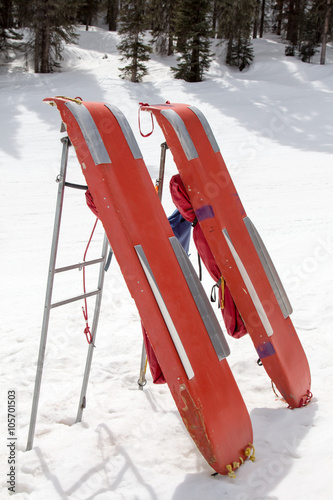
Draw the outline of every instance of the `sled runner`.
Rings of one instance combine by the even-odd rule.
[[[117,107],[107,104],[55,97],[44,100],[57,106],[71,142],[74,147],[100,219],[130,292],[136,304],[143,324],[181,416],[188,431],[204,457],[214,470],[222,474],[229,474],[251,454],[252,428],[247,410],[226,359],[229,349],[215,315],[187,256],[172,231],[156,192],[129,124]]]
[[[224,280],[228,287],[247,330],[251,337],[259,357],[269,376],[290,407],[294,408],[307,404],[311,397],[310,388],[310,372],[306,356],[290,318],[292,309],[280,280],[267,251],[254,225],[246,213],[227,169],[212,131],[204,115],[197,108],[184,104],[173,104],[167,103],[162,105],[142,105],[140,109],[152,113],[161,127],[198,221]]]

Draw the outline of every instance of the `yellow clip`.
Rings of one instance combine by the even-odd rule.
[[[228,470],[228,476],[232,478],[236,478],[236,476],[232,468],[232,465],[226,465],[226,469]]]
[[[253,462],[255,461],[255,449],[253,445],[254,444],[248,443],[249,448],[246,448],[245,452],[244,452],[247,457]],[[253,449],[253,453],[252,451]]]
[[[225,281],[222,275],[221,278],[221,299],[220,303],[221,309],[224,309],[225,303],[224,299],[225,291]]]
[[[82,100],[78,98],[72,98],[64,96],[60,96],[59,94],[59,96],[55,96],[56,98],[60,98],[65,99],[70,101],[75,102],[78,104],[82,104]]]

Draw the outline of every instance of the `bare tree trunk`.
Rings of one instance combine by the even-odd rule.
[[[12,28],[13,26],[13,9],[12,0],[2,0],[0,7],[1,9],[1,21],[2,25],[1,28],[4,29]]]
[[[50,30],[48,24],[48,22],[46,22],[42,32],[42,46],[41,55],[42,53],[40,72],[43,73],[49,73],[50,71],[50,62],[49,64],[50,56]]]
[[[168,46],[167,55],[169,56],[173,54],[174,52],[173,36],[170,31],[168,37]]]
[[[277,35],[281,35],[282,22],[283,16],[283,12],[284,0],[279,0],[278,3],[278,10],[277,27]]]
[[[191,61],[191,68],[192,80],[190,81],[198,82],[201,80],[200,75],[199,55],[198,42],[198,38],[200,37],[195,37],[193,41],[193,43],[194,47],[192,48]]]
[[[108,0],[107,9],[107,17],[108,27],[109,31],[116,31],[117,27],[117,20],[119,9],[119,4],[118,0]]]
[[[217,26],[217,0],[214,0],[213,3],[212,23],[213,36],[215,37]]]
[[[35,73],[50,73],[50,62],[49,64],[50,56],[50,24],[48,16],[49,14],[48,8],[49,10],[48,0],[44,0],[44,1],[37,4],[38,9],[35,21],[35,55],[34,53],[35,59],[34,63],[35,65]]]
[[[260,33],[259,34],[260,38],[263,38],[264,29],[265,11],[265,0],[262,0],[261,9],[260,29]]]
[[[259,13],[260,9],[261,0],[257,0],[255,11],[254,23],[253,28],[253,38],[256,39],[258,34],[258,33]]]
[[[322,41],[321,53],[320,60],[320,64],[323,65],[325,64],[326,54],[327,35],[329,26],[329,22],[331,11],[331,0],[327,0],[326,11],[324,26]]]
[[[300,5],[300,0],[290,0],[289,3],[288,24],[287,33],[287,39],[295,46],[297,45],[299,36],[298,35],[299,27]]]
[[[35,37],[34,56],[34,69],[35,73],[39,73],[39,64],[40,56],[39,58],[40,38],[40,32],[39,28],[36,28],[35,33]]]
[[[230,65],[232,55],[233,37],[232,35],[231,35],[228,41],[227,46],[226,63],[228,65]]]
[[[132,82],[136,83],[137,81],[138,66],[137,47],[139,39],[139,35],[140,34],[136,33],[135,38],[135,51],[132,60],[131,80],[131,82]]]

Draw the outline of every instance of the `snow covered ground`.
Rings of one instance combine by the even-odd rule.
[[[255,61],[248,71],[237,72],[223,66],[220,47],[205,82],[193,84],[173,79],[169,69],[170,59],[153,57],[149,64],[150,73],[140,85],[118,78],[120,61],[116,51],[117,35],[96,28],[86,33],[81,27],[79,46],[66,46],[63,70],[46,76],[24,71],[15,59],[9,67],[0,66],[0,164],[2,181],[0,242],[1,246],[0,274],[1,334],[0,499],[8,498],[8,465],[7,391],[17,391],[16,499],[129,500],[300,500],[306,498],[333,499],[332,402],[333,372],[332,356],[333,290],[333,156],[333,47],[328,47],[328,65],[308,64],[284,56],[284,46],[275,36],[255,41]],[[138,102],[186,102],[201,108],[211,125],[248,215],[255,222],[278,270],[294,309],[292,318],[310,362],[314,398],[309,406],[291,411],[273,394],[267,374],[256,363],[257,357],[250,338],[228,339],[231,350],[229,362],[247,405],[253,425],[256,462],[247,462],[238,470],[236,479],[211,475],[211,471],[186,432],[167,387],[152,385],[150,374],[144,392],[137,387],[142,342],[139,317],[115,261],[106,275],[105,289],[83,423],[74,425],[87,350],[80,302],[52,310],[34,445],[32,451],[25,451],[29,425],[53,225],[61,149],[58,111],[42,103],[44,97],[62,95],[117,104],[130,122],[152,177],[157,178],[160,144],[164,140],[158,127],[147,140],[140,136],[137,122]],[[58,265],[66,265],[81,261],[95,218],[86,207],[82,191],[66,190]],[[74,270],[69,277],[57,277],[53,298],[64,298],[82,292],[82,273]],[[84,182],[74,154],[71,150],[68,181]],[[99,226],[88,256],[99,256],[103,232]],[[174,209],[166,188],[163,201],[168,216]],[[170,155],[167,156],[167,180],[176,172]],[[89,269],[87,288],[96,286],[96,273]],[[146,132],[151,126],[149,116],[142,116],[141,127]],[[203,280],[208,293],[212,284],[206,273]],[[93,302],[88,305],[92,316]]]

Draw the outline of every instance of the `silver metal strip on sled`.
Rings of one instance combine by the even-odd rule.
[[[194,372],[185,350],[178,333],[167,308],[156,282],[148,261],[141,245],[136,245],[135,248],[141,264],[146,276],[166,325],[168,329],[173,342],[188,379],[192,379],[194,376]]]
[[[193,159],[198,157],[198,154],[188,131],[182,119],[174,110],[170,109],[162,109],[161,113],[169,122],[173,127],[181,144],[186,156],[189,161]]]
[[[259,317],[263,325],[268,336],[270,336],[273,334],[273,330],[265,311],[259,298],[252,282],[246,270],[244,265],[239,256],[234,246],[228,233],[227,229],[223,229],[222,231],[228,245],[238,268],[252,300]]]
[[[249,217],[245,217],[243,220],[251,238],[258,255],[274,293],[283,315],[286,319],[292,312],[292,307],[286,293],[278,274],[267,250],[257,230]]]
[[[202,319],[212,344],[219,360],[226,358],[230,354],[230,350],[215,314],[211,306],[206,294],[188,257],[176,237],[170,237],[169,240],[176,256],[197,307]]]
[[[197,108],[194,106],[189,106],[189,108],[198,118],[208,138],[214,152],[216,153],[220,151],[220,149],[216,141],[215,137],[209,124],[206,118],[202,112]]]
[[[105,103],[105,107],[109,109],[116,119],[126,139],[134,159],[142,159],[142,154],[140,150],[132,130],[126,118],[120,110],[115,105]]]
[[[97,127],[88,109],[82,104],[78,104],[68,100],[65,104],[71,112],[76,120],[81,130],[95,165],[103,164],[111,164],[111,161],[107,151]]]

